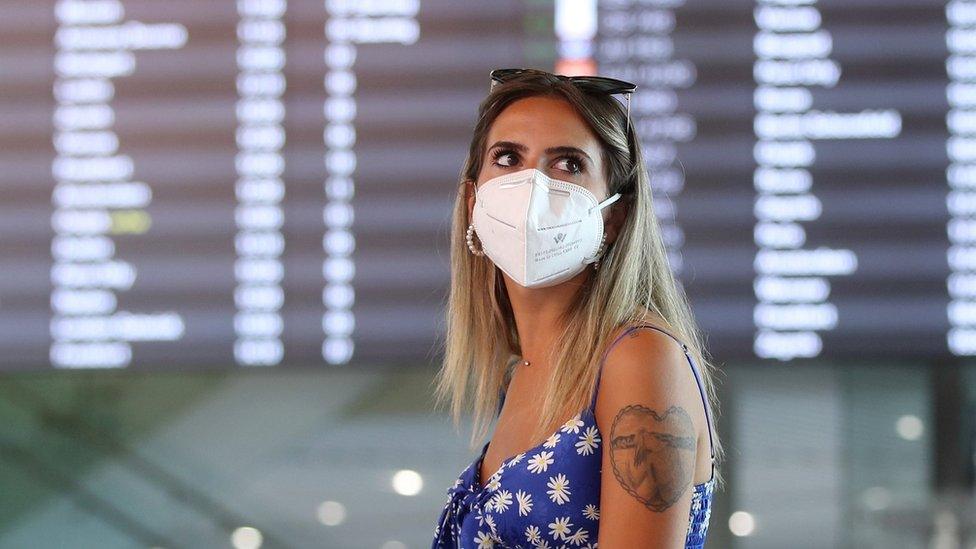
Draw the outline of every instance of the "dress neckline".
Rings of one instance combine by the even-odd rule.
[[[502,472],[506,465],[508,463],[517,456],[524,455],[539,449],[554,436],[560,433],[564,427],[577,418],[581,419],[587,413],[591,411],[587,408],[577,413],[562,423],[541,442],[521,452],[512,455],[502,460],[499,466],[492,474],[486,478],[489,479]],[[478,490],[483,492],[487,487],[486,483],[483,487],[482,482],[487,479],[481,479],[481,466],[483,461],[486,456],[486,452],[491,440],[490,438],[483,446],[480,456],[477,458],[475,470],[475,484]]]
[[[492,478],[503,472],[507,464],[517,456],[524,455],[540,449],[549,440],[561,431],[567,425],[572,421],[578,418],[581,420],[587,414],[592,414],[591,409],[587,408],[579,412],[563,423],[543,441],[523,451],[510,456],[502,460],[496,470],[490,475],[483,480],[481,473],[482,464],[491,441],[491,438],[484,444],[480,454],[476,459],[474,470],[474,480],[473,485],[478,493],[487,489],[488,483],[482,485],[482,482]],[[711,471],[709,479],[701,483],[693,484],[693,489],[697,490],[715,482],[714,459],[712,456]],[[602,434],[597,425],[594,416],[593,426]]]

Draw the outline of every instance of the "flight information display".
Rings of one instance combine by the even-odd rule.
[[[976,0],[531,0],[488,2],[433,0],[231,0],[220,2],[125,0],[11,0],[0,23],[0,369],[171,369],[428,361],[436,356],[449,280],[450,215],[460,169],[491,68],[534,67],[569,74],[601,74],[635,82],[630,114],[645,151],[656,208],[671,259],[715,359],[789,361],[824,358],[906,357],[932,360],[976,354]]]

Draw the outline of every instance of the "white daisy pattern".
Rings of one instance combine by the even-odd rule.
[[[518,502],[518,512],[519,516],[527,516],[531,511],[533,506],[532,495],[529,493],[519,489],[516,493],[516,499]]]
[[[553,457],[554,453],[550,451],[542,451],[529,459],[527,468],[530,472],[537,473],[547,472],[548,466],[554,463]]]
[[[570,434],[576,434],[580,432],[580,428],[584,425],[580,414],[578,414],[572,418],[565,423],[560,429],[563,433]]]
[[[588,541],[589,536],[588,531],[580,527],[577,531],[567,538],[567,540],[575,545],[579,546]]]
[[[477,521],[479,527],[483,526],[484,522],[485,516],[481,507],[476,505],[474,508],[474,516]]]
[[[598,430],[595,425],[588,427],[584,434],[579,436],[579,441],[575,444],[577,453],[580,455],[589,455],[593,453],[601,441]]]
[[[495,494],[492,499],[492,507],[495,512],[500,513],[505,512],[512,503],[512,495],[510,491],[502,489]]]
[[[491,492],[496,491],[500,486],[500,471],[490,476],[488,482],[486,485],[485,489]]]
[[[564,504],[570,500],[569,480],[564,474],[560,473],[549,478],[547,485],[550,489],[546,491],[552,501],[560,505]]]
[[[494,518],[490,515],[485,515],[484,518],[486,524],[488,525],[491,532],[493,534],[497,532],[497,529]]]
[[[479,531],[476,538],[474,540],[477,544],[478,549],[493,549],[495,545],[495,542],[488,533]]]
[[[544,442],[543,447],[547,448],[551,448],[555,447],[558,443],[560,439],[561,435],[558,433],[554,433]]]
[[[554,522],[549,523],[549,532],[552,537],[557,540],[566,540],[569,534],[572,524],[568,515],[564,517],[556,518]]]
[[[508,459],[487,481],[483,488],[479,481],[478,461],[468,466],[447,491],[447,501],[434,529],[433,549],[464,547],[479,548],[596,549],[602,513],[600,506],[601,476],[605,473],[600,429],[596,426],[594,411],[590,408],[571,418],[539,445]],[[707,482],[694,485],[683,549],[703,549],[711,513],[712,498],[716,482],[714,477]],[[486,443],[478,459],[483,459]]]

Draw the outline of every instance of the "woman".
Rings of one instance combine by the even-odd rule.
[[[493,88],[481,105],[454,209],[451,258],[452,282],[448,306],[445,357],[435,392],[439,403],[449,398],[456,426],[469,390],[473,388],[474,448],[499,413],[492,438],[455,482],[435,529],[433,547],[598,547],[602,549],[702,547],[717,480],[715,459],[722,454],[711,421],[714,390],[690,308],[671,271],[653,207],[649,178],[634,128],[614,92],[634,90],[623,81],[559,76],[535,70],[508,69],[492,72]]]

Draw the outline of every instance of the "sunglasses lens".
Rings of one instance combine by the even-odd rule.
[[[636,85],[626,81],[598,76],[571,76],[555,75],[560,78],[566,80],[582,88],[587,88],[598,92],[612,94],[620,93],[629,94],[636,90]],[[491,90],[496,84],[505,82],[523,74],[531,74],[553,76],[549,73],[536,69],[496,69],[491,72]]]
[[[608,93],[631,93],[636,87],[635,85],[625,81],[602,77],[576,77],[581,82],[585,82],[586,85],[596,90]]]

